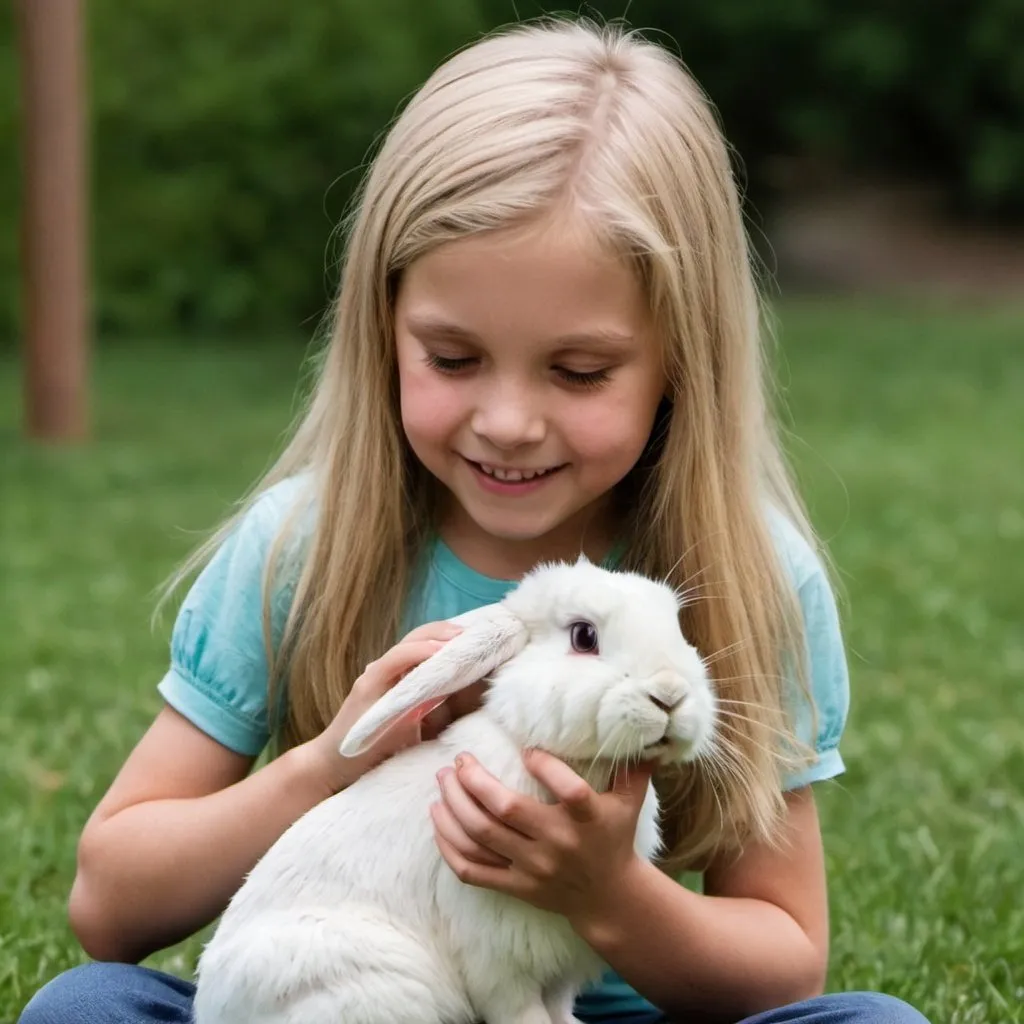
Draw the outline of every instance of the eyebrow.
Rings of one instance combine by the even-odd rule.
[[[442,341],[447,340],[481,345],[481,338],[473,332],[453,323],[435,317],[411,316],[406,318],[407,328],[419,338]],[[634,340],[633,335],[605,328],[599,328],[591,330],[564,334],[551,339],[553,343],[563,348],[571,348],[575,346],[615,349],[631,344]]]

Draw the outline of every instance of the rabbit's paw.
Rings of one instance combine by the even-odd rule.
[[[486,1024],[553,1024],[552,1017],[538,993],[534,998],[528,999],[505,1001],[494,1000],[493,1005],[484,1007],[483,1018]]]
[[[552,1024],[582,1024],[573,1014],[577,986],[563,986],[552,990],[544,995],[544,1004]]]

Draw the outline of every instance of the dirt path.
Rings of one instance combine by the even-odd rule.
[[[934,200],[919,190],[875,186],[792,198],[782,201],[767,219],[765,231],[772,246],[777,276],[784,290],[801,290],[909,294],[950,299],[1024,301],[1024,230],[1000,233],[953,225],[936,217]]]

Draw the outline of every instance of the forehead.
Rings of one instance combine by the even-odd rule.
[[[397,294],[396,313],[399,329],[431,336],[426,339],[472,340],[489,345],[514,340],[517,345],[547,345],[563,339],[584,339],[593,344],[644,343],[652,328],[645,293],[631,267],[597,242],[591,232],[555,222],[503,229],[475,235],[440,245],[412,263],[403,273]]]

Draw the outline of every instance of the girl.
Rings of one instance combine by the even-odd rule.
[[[372,166],[356,209],[329,347],[309,410],[288,448],[243,509],[199,556],[212,555],[183,604],[173,632],[171,666],[159,689],[166,704],[85,826],[70,904],[71,926],[95,962],[55,978],[25,1008],[22,1022],[189,1020],[191,985],[134,965],[214,920],[256,861],[298,816],[422,733],[410,723],[357,762],[340,759],[337,744],[363,709],[455,632],[444,620],[499,597],[538,560],[586,556],[670,579],[693,592],[682,618],[687,635],[713,664],[722,711],[716,759],[655,779],[667,802],[667,854],[656,868],[635,860],[631,838],[649,768],[637,768],[598,795],[558,759],[536,752],[527,765],[557,798],[550,806],[510,793],[468,756],[440,776],[433,816],[438,846],[457,877],[561,913],[611,966],[606,982],[582,996],[576,1012],[586,1021],[923,1021],[914,1009],[881,994],[824,995],[828,934],[822,850],[811,785],[843,771],[837,747],[847,711],[847,674],[833,599],[771,428],[762,376],[758,302],[725,142],[699,89],[668,52],[619,29],[552,21],[500,33],[462,51],[434,74],[397,121]],[[442,706],[422,728],[429,735],[469,706]],[[253,773],[254,759],[272,738],[280,755]],[[702,893],[679,883],[683,870],[703,875]]]

